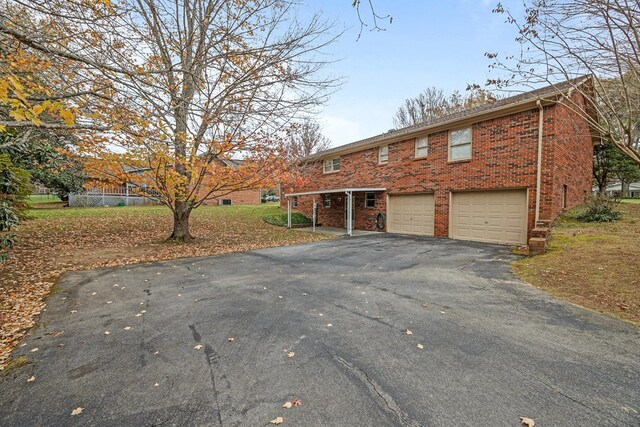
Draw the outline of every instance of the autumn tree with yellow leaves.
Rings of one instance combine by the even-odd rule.
[[[171,208],[174,218],[172,240],[189,240],[189,218],[191,211],[210,199],[238,190],[268,186],[286,170],[285,141],[278,137],[291,120],[321,104],[338,83],[323,71],[326,61],[323,50],[335,39],[330,24],[315,14],[304,20],[297,17],[297,2],[285,0],[91,0],[5,1],[0,13],[0,35],[14,48],[2,53],[4,82],[0,89],[0,105],[7,113],[0,123],[6,129],[31,125],[47,127],[68,126],[79,130],[76,154],[85,159],[87,172],[99,179],[133,183],[142,194],[154,196]],[[46,78],[21,79],[20,66],[52,70]],[[38,66],[26,58],[35,58],[43,64]],[[229,167],[231,159],[243,160]]]

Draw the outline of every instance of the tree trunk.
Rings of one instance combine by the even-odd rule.
[[[191,211],[191,208],[187,206],[187,203],[175,201],[175,205],[174,214],[174,219],[173,230],[169,240],[179,241],[183,242],[188,241],[195,238],[190,234],[189,229],[189,219]]]
[[[621,197],[624,198],[628,198],[629,196],[629,191],[630,183],[622,181],[621,184]]]

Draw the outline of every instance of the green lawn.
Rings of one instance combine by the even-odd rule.
[[[640,204],[640,198],[634,198],[632,199],[622,199],[621,201],[624,203],[629,203]]]
[[[61,202],[60,198],[56,195],[32,195],[30,196],[29,197],[29,201],[33,203],[40,203],[57,202]]]
[[[554,223],[548,253],[521,259],[513,263],[514,272],[530,283],[550,293],[579,305],[618,317],[640,325],[640,234],[640,201],[626,200],[617,207],[624,214],[620,220],[604,223],[584,223],[576,220],[579,209],[568,211]]]

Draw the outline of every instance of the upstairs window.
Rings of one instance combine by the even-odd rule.
[[[472,130],[471,126],[466,128],[450,131],[449,138],[449,160],[451,161],[467,159],[470,159],[472,154]]]
[[[421,138],[417,138],[415,144],[415,157],[418,158],[422,157],[426,157],[428,153],[428,141],[427,137],[423,137]]]
[[[388,146],[382,146],[380,147],[379,148],[379,162],[380,164],[384,164],[388,162],[388,154],[389,150]]]
[[[328,159],[324,160],[323,167],[324,165],[324,173],[327,173],[336,172],[340,170],[340,158],[338,157],[339,158]]]
[[[375,193],[373,192],[366,192],[365,195],[365,207],[370,208],[374,208],[375,206]]]
[[[323,207],[326,208],[330,208],[331,206],[331,198],[330,194],[324,194],[323,197]]]

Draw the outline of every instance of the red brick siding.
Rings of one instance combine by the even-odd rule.
[[[312,170],[307,185],[293,189],[284,189],[283,193],[311,191],[325,189],[368,187],[379,187],[387,189],[386,193],[377,193],[375,209],[363,209],[364,193],[356,193],[356,218],[355,227],[361,229],[375,229],[375,217],[378,212],[386,213],[386,194],[425,192],[435,193],[435,236],[448,237],[450,193],[456,191],[506,189],[528,189],[528,231],[533,230],[535,219],[536,179],[539,109],[532,110],[479,122],[472,126],[472,156],[471,160],[448,162],[448,131],[437,132],[428,135],[428,155],[424,158],[414,159],[414,139],[389,144],[389,163],[384,165],[378,164],[378,147],[341,156],[341,169],[338,173],[323,174],[322,163],[318,162]],[[554,212],[555,194],[553,189],[554,181],[561,173],[565,180],[571,170],[579,169],[580,177],[574,184],[578,189],[571,195],[573,201],[584,188],[583,172],[591,167],[591,159],[586,159],[589,150],[582,147],[584,140],[570,137],[568,128],[561,128],[565,139],[570,139],[573,148],[580,146],[585,154],[575,158],[556,148],[560,142],[556,137],[555,126],[560,116],[564,117],[567,112],[551,113],[556,107],[546,107],[543,136],[543,191],[541,195],[544,212],[551,216]],[[319,222],[332,226],[344,227],[344,194],[333,194],[331,209],[319,207]],[[299,211],[311,216],[311,204],[314,197],[321,207],[322,197],[318,195],[299,197]],[[554,176],[555,166],[554,155],[561,156],[567,167],[557,171]],[[286,208],[286,201],[283,197],[282,204]]]
[[[558,105],[554,110],[552,115],[554,123],[553,167],[551,193],[548,202],[550,217],[547,219],[554,220],[562,211],[562,202],[563,186],[567,185],[567,197],[565,209],[571,208],[584,202],[586,197],[591,193],[592,183],[592,171],[593,145],[589,125],[581,118],[579,113],[575,111],[575,107],[570,107],[563,105]],[[577,105],[585,105],[581,94],[575,93],[572,100]]]
[[[259,190],[243,190],[239,191],[236,191],[220,197],[209,201],[209,205],[215,205],[219,204],[219,200],[226,199],[231,199],[233,205],[258,205],[261,203]]]

